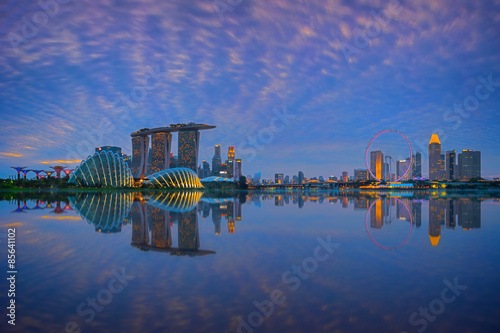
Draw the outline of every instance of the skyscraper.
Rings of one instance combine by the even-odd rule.
[[[404,176],[402,175],[406,175],[400,180],[410,180],[411,178],[410,162],[410,158],[407,158],[403,160],[398,160],[396,164],[396,177],[399,178]],[[408,171],[407,175],[404,174]]]
[[[460,180],[469,180],[473,178],[481,178],[481,152],[479,151],[467,150],[463,150],[458,156],[458,166],[459,176]]]
[[[226,166],[227,178],[234,178],[234,160],[230,160],[226,161]]]
[[[222,145],[218,144],[214,146],[215,149],[215,153],[214,154],[220,157],[221,157],[221,146]]]
[[[444,177],[448,180],[452,180],[456,178],[455,173],[456,156],[456,152],[453,150],[446,152],[446,164],[445,162],[446,168],[446,177]]]
[[[375,175],[375,177],[382,181],[383,180],[385,179],[385,173],[386,165],[384,162],[384,156],[382,152],[383,151],[378,150],[370,152],[370,168],[371,172]],[[370,179],[375,180],[375,178],[373,178],[370,174]]]
[[[203,171],[203,178],[209,177],[210,175],[210,164],[204,160],[202,161]]]
[[[422,176],[421,158],[421,154],[420,152],[416,152],[413,156],[412,175],[413,178],[421,178]]]
[[[235,180],[239,180],[239,179],[242,175],[242,160],[240,159],[236,159],[235,162],[235,167],[234,178]]]
[[[304,173],[301,171],[299,171],[298,174],[298,183],[301,184],[304,180]]]
[[[199,130],[180,130],[178,138],[178,167],[185,167],[197,172],[198,160],[198,154],[200,134]]]
[[[432,134],[428,147],[429,151],[429,180],[436,180],[440,179],[442,175],[440,174],[442,169],[441,164],[442,164],[441,153],[441,144],[437,134]]]
[[[228,147],[228,161],[234,161],[235,156],[235,152],[234,147]]]

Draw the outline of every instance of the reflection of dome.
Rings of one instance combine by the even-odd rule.
[[[97,152],[92,156],[90,156],[77,167],[69,181],[70,183],[74,183],[79,185],[90,186],[117,187],[131,187],[133,184],[133,178],[129,167],[120,156],[109,151],[100,151],[102,152]]]
[[[174,212],[188,212],[195,208],[202,195],[202,191],[187,191],[185,192],[163,193],[154,193],[149,199],[148,204],[159,208]]]
[[[159,186],[166,188],[201,188],[203,187],[198,177],[192,170],[187,168],[182,167],[178,168],[167,169],[148,175],[150,185]]]
[[[98,231],[107,232],[115,232],[120,231],[123,221],[130,211],[134,198],[132,193],[104,193],[100,194],[92,193],[84,193],[74,197],[69,197],[69,198],[75,209],[89,224],[92,223]]]

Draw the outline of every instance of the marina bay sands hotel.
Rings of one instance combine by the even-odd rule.
[[[202,124],[189,123],[187,124],[171,124],[170,127],[162,127],[151,129],[145,128],[131,134],[132,140],[132,157],[131,170],[134,178],[143,178],[150,174],[170,168],[170,163],[172,136],[172,132],[179,132],[178,139],[178,167],[183,167],[188,168],[196,172],[197,170],[200,135],[200,130],[212,129],[217,126]],[[152,152],[151,165],[148,165],[149,157],[149,149],[150,135],[152,144]]]

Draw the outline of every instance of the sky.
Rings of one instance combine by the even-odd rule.
[[[216,129],[201,131],[199,160],[212,160],[215,144],[221,144],[224,155],[228,146],[235,146],[237,158],[242,158],[244,176],[262,172],[262,178],[272,178],[277,172],[292,176],[300,170],[308,177],[330,176],[365,167],[365,154],[368,143],[377,133],[386,129],[396,129],[408,137],[414,150],[423,152],[423,174],[428,172],[427,145],[433,132],[438,134],[444,151],[470,149],[482,151],[482,176],[500,176],[500,0],[441,0],[437,1],[371,0],[350,1],[334,0],[173,0],[165,1],[143,0],[43,0],[39,1],[5,0],[0,3],[0,179],[16,174],[11,165],[46,170],[52,165],[76,166],[99,146],[108,145],[120,146],[127,155],[131,153],[131,133],[140,129],[192,122],[216,125]],[[397,138],[382,135],[376,139],[402,146],[401,155],[410,154]]]

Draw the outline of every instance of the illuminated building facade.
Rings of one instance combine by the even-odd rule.
[[[178,166],[182,168],[188,168],[196,172],[198,164],[198,156],[200,133],[198,130],[183,130],[179,132],[178,141]]]
[[[234,161],[235,156],[235,152],[234,147],[228,147],[228,161]]]
[[[149,136],[137,136],[132,138],[132,163],[131,170],[134,178],[140,178],[145,177],[148,173],[148,166],[149,140]]]
[[[382,152],[383,151],[378,150],[370,152],[370,168],[371,172],[375,175],[375,177],[381,180],[384,180],[386,172],[385,173],[386,168],[386,164],[384,162],[384,156]],[[372,180],[375,180],[370,174]]]
[[[429,180],[438,180],[443,178],[442,172],[444,167],[442,158],[441,149],[441,144],[437,134],[432,134],[428,147],[429,155]]]
[[[152,144],[151,160],[151,164],[149,168],[149,173],[154,173],[170,168],[171,145],[172,137],[171,133],[162,133],[160,132],[152,134],[151,138]]]
[[[367,181],[369,173],[367,169],[355,169],[354,172],[354,181]]]
[[[463,150],[458,156],[458,166],[459,176],[460,180],[469,180],[473,178],[481,178],[481,152],[479,151],[467,150]]]
[[[347,171],[343,171],[342,173],[342,177],[341,178],[342,182],[347,182],[348,180],[348,173]]]
[[[284,178],[284,174],[282,173],[278,173],[276,174],[275,175],[275,184],[283,184]]]

